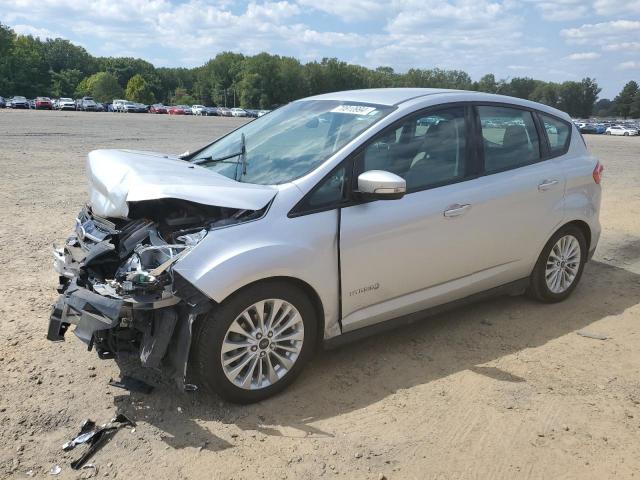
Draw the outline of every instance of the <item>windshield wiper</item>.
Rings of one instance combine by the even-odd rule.
[[[192,162],[198,165],[208,163],[232,163],[236,164],[240,162],[236,161],[230,162],[225,162],[226,160],[242,155],[243,151],[237,152],[224,156],[220,157],[216,157],[210,156],[197,159]]]
[[[223,156],[219,157],[215,157],[211,156],[200,158],[193,161],[197,165],[213,163],[225,163],[242,164],[242,174],[246,176],[246,169],[247,165],[246,158],[246,147],[245,136],[243,132],[241,135],[241,150],[237,152]],[[240,156],[239,160],[231,162],[227,162],[229,159]]]

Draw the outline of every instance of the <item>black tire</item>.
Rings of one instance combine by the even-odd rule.
[[[543,249],[537,261],[530,278],[530,284],[527,290],[528,296],[542,302],[549,303],[553,303],[562,301],[569,297],[580,281],[587,258],[587,243],[583,231],[575,225],[565,225],[552,236]],[[547,260],[554,245],[563,237],[568,235],[572,236],[578,241],[580,248],[580,263],[575,278],[569,287],[561,293],[555,293],[549,289],[545,276]]]
[[[305,292],[291,283],[280,281],[265,281],[248,286],[233,294],[200,322],[196,330],[193,345],[194,349],[193,366],[199,385],[205,392],[217,394],[224,399],[233,403],[246,404],[257,402],[279,393],[292,383],[312,356],[316,345],[317,325],[316,310]],[[239,387],[229,380],[223,370],[221,355],[222,345],[230,325],[244,310],[257,302],[268,299],[281,299],[293,305],[302,317],[304,328],[303,346],[293,366],[282,378],[271,385],[257,390],[250,390]]]

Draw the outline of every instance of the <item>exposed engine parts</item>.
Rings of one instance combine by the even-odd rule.
[[[210,300],[173,272],[172,266],[186,255],[214,229],[259,217],[264,211],[237,210],[194,204],[185,200],[161,199],[130,204],[130,219],[107,219],[94,214],[88,206],[83,209],[76,220],[75,231],[61,247],[54,247],[54,266],[60,277],[59,298],[51,313],[48,336],[49,340],[63,340],[67,328],[72,324],[76,325],[74,333],[102,358],[114,358],[125,352],[137,354],[144,366],[159,368],[166,359],[176,377],[184,383],[189,346],[191,326],[196,316],[210,308]]]

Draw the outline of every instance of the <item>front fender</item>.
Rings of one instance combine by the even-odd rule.
[[[317,293],[324,311],[325,339],[340,333],[338,318],[338,293],[337,214],[334,210],[295,218],[268,216],[260,220],[210,232],[198,246],[176,264],[174,270],[207,296],[219,303],[243,287],[257,281],[277,277],[289,277],[305,282]]]

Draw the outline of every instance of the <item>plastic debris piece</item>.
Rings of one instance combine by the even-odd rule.
[[[584,331],[578,331],[577,334],[584,337],[599,340],[606,340],[610,338],[605,335],[590,332]]]
[[[49,472],[52,475],[58,475],[60,474],[62,470],[60,466],[59,465],[55,465],[53,466],[52,466]]]
[[[81,456],[71,463],[71,468],[75,470],[81,469],[92,456],[115,434],[117,430],[123,427],[134,427],[137,425],[124,414],[118,413],[110,422],[91,432],[86,432],[87,434],[91,434],[90,438],[83,443],[89,443],[89,446]]]
[[[108,384],[115,387],[124,389],[133,392],[137,392],[145,394],[149,394],[153,391],[154,387],[141,380],[125,375],[119,381],[111,379]]]

